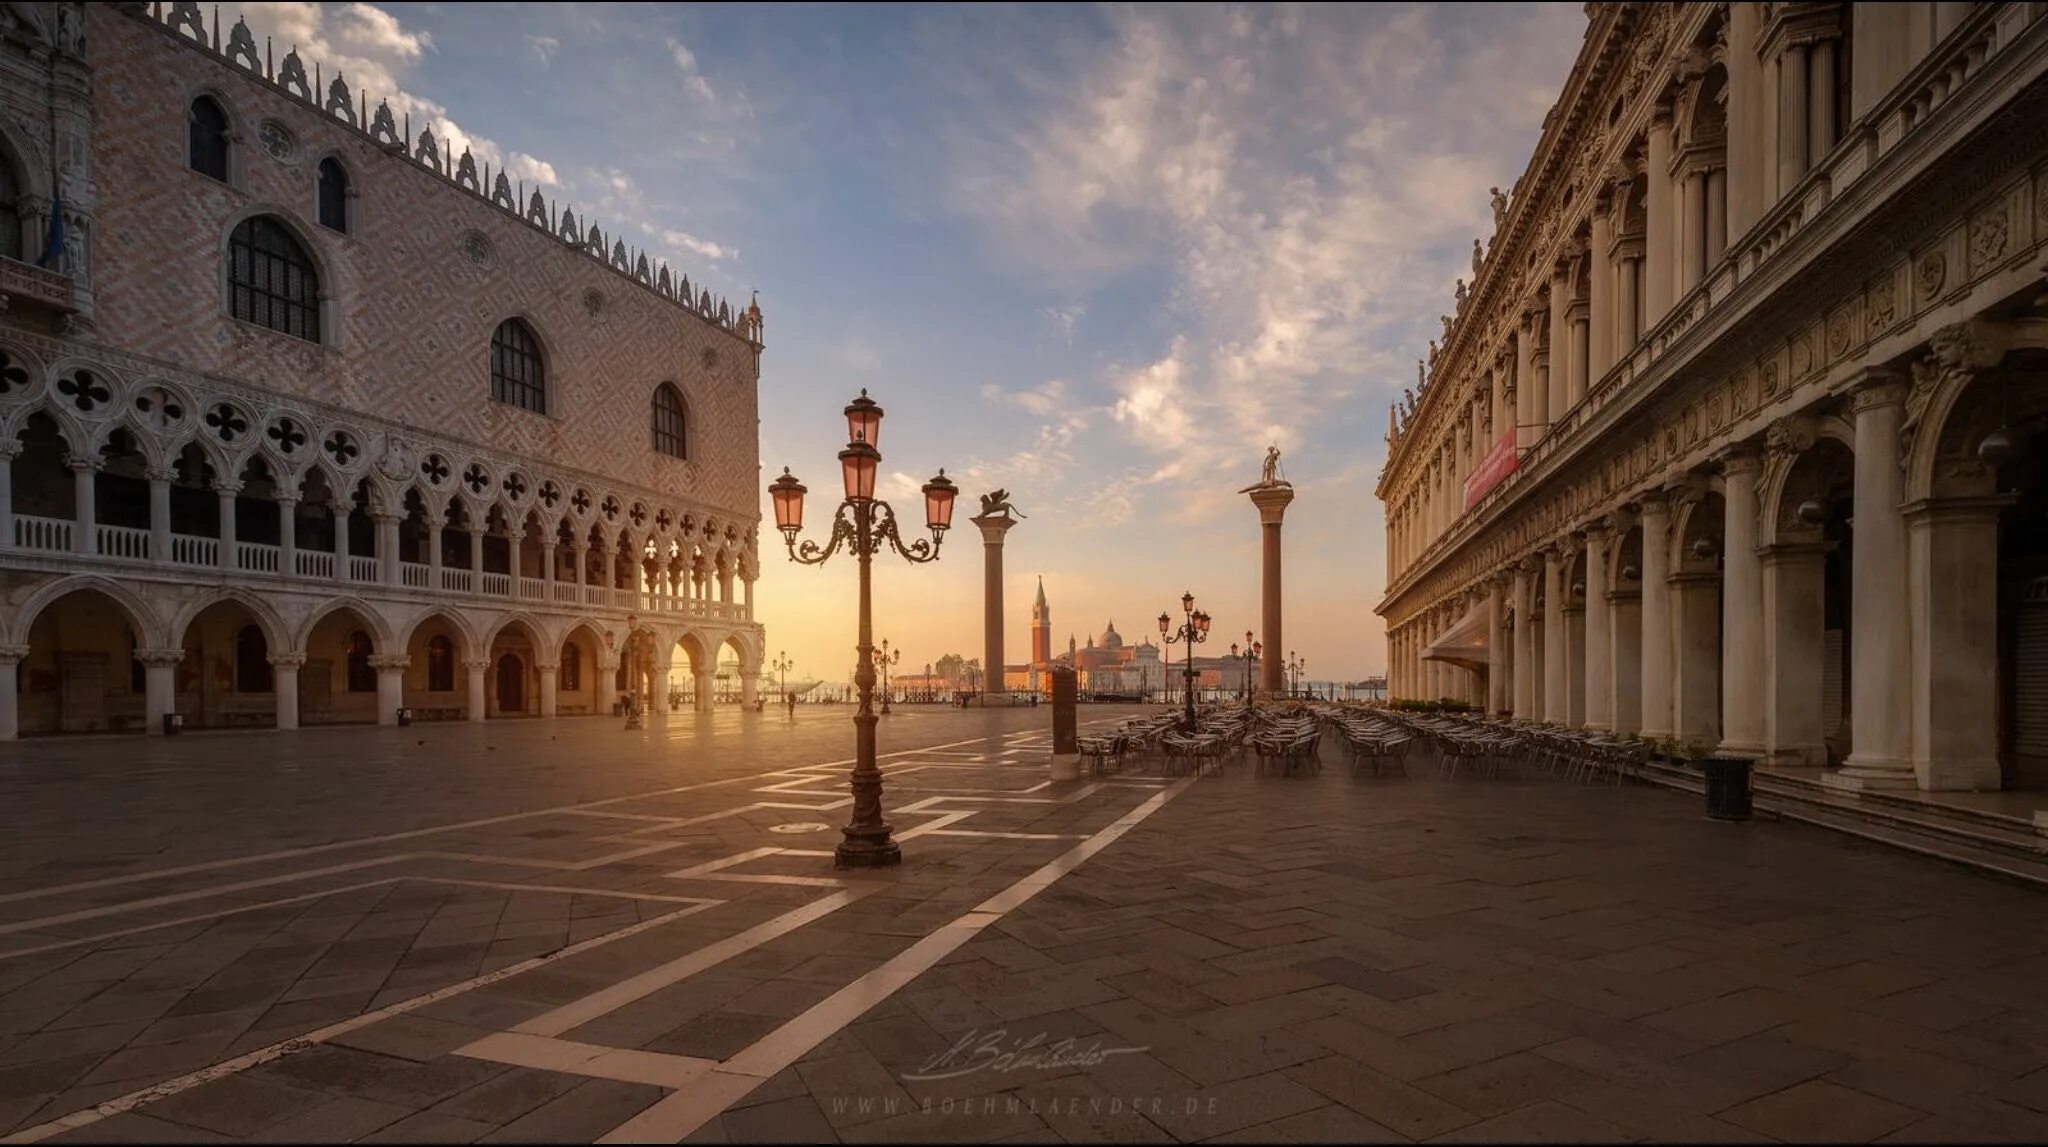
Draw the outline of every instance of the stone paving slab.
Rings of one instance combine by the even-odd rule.
[[[832,874],[829,836],[770,832],[794,820],[836,821],[842,774],[785,760],[732,783],[535,815],[377,847],[399,880],[9,960],[27,930],[0,937],[0,1112],[20,1128],[201,1060],[210,1074],[57,1137],[69,1139],[572,1140],[687,1136],[689,1142],[852,1141],[2030,1141],[2048,1138],[2048,949],[2037,892],[1797,824],[1712,824],[1680,794],[1525,777],[1439,779],[1424,760],[1406,778],[1258,777],[1242,765],[1194,782],[1042,783],[1043,771],[999,763],[1040,736],[1018,722],[973,745],[903,761],[889,797],[908,863],[887,873]],[[460,990],[236,1071],[212,1067],[259,1037],[440,988]],[[101,888],[6,911],[45,945],[107,929],[129,903]],[[217,870],[117,886],[120,896],[169,898],[248,878]],[[133,910],[174,918],[229,894],[259,905],[293,890],[268,886]],[[352,862],[345,848],[287,860],[305,870]],[[50,910],[123,910],[51,925]]]

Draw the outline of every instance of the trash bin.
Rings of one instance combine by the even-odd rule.
[[[409,726],[413,720],[413,710],[408,707],[399,707],[396,712],[396,723],[400,726]]]
[[[1709,818],[1726,821],[1745,821],[1752,818],[1751,772],[1753,760],[1745,757],[1716,755],[1698,762],[1703,771],[1706,813]]]
[[[174,735],[180,732],[184,724],[184,714],[172,712],[167,712],[162,715],[164,735]]]

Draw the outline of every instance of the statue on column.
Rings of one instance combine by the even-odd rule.
[[[1240,490],[1239,493],[1248,493],[1255,490],[1277,487],[1291,487],[1291,483],[1279,476],[1279,468],[1281,452],[1276,445],[1270,445],[1263,462],[1261,479],[1258,483]]]
[[[980,517],[989,517],[999,513],[1006,518],[1013,516],[1018,519],[1026,519],[1024,515],[1012,505],[1008,498],[1007,488],[999,488],[996,490],[979,496],[981,508]]]

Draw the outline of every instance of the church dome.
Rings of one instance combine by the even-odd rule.
[[[1102,648],[1109,649],[1119,649],[1123,647],[1125,641],[1116,630],[1112,619],[1104,632],[1099,643]]]

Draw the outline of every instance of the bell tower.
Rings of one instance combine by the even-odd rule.
[[[1050,614],[1041,576],[1038,581],[1037,593],[1032,610],[1031,635],[1031,664],[1036,665],[1050,664],[1052,656]]]

